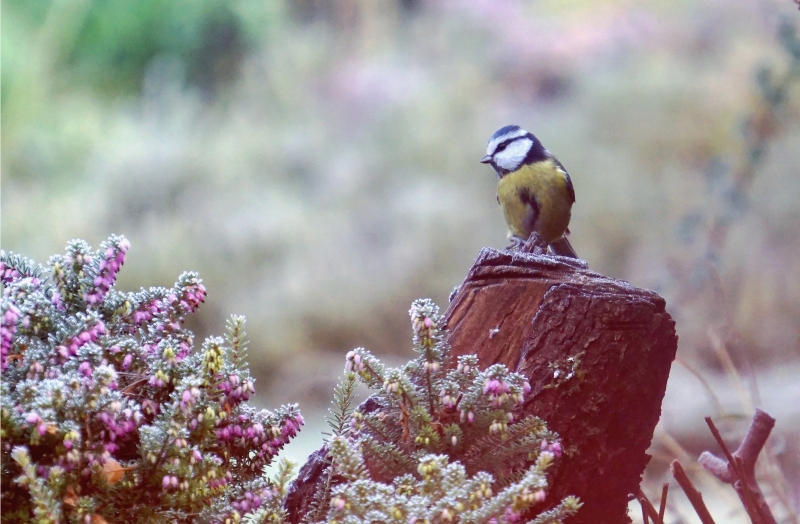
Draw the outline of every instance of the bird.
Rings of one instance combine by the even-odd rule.
[[[553,254],[568,257],[579,258],[567,238],[572,205],[575,201],[574,187],[567,171],[554,155],[531,133],[516,125],[507,125],[496,131],[487,142],[486,154],[479,162],[492,166],[498,177],[497,201],[501,205],[509,231],[508,235],[512,243],[509,248],[517,248],[533,252],[545,252],[548,247]]]

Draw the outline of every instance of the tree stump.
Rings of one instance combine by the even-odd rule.
[[[642,473],[650,457],[646,453],[659,417],[670,368],[678,346],[673,321],[665,310],[665,300],[655,293],[589,271],[584,261],[566,258],[504,252],[486,248],[482,250],[463,283],[454,293],[444,318],[452,355],[477,354],[482,368],[498,362],[526,376],[533,387],[523,407],[525,413],[539,416],[561,436],[564,454],[548,472],[551,483],[546,503],[555,504],[568,495],[579,496],[584,505],[569,524],[618,524],[629,522],[626,505],[638,490]],[[286,505],[291,523],[298,523],[304,517],[325,467],[327,450],[325,446],[310,456],[290,490]],[[360,409],[373,410],[368,399]]]
[[[678,347],[674,322],[665,310],[665,301],[656,293],[589,271],[584,262],[566,258],[504,252],[486,248],[482,250],[462,285],[454,292],[445,319],[453,355],[477,354],[482,368],[498,362],[528,377],[532,389],[523,411],[545,419],[550,429],[559,433],[566,453],[553,467],[548,500],[554,503],[569,495],[579,496],[584,505],[570,523],[615,524],[629,522],[626,505],[639,488],[642,473],[650,457],[646,453],[658,422],[670,368]]]

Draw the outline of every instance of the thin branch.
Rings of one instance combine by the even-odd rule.
[[[663,520],[660,518],[658,513],[644,493],[640,488],[638,492],[637,497],[642,507],[643,515],[645,517],[644,522],[647,524],[647,517],[652,520],[654,524],[663,524]]]
[[[683,468],[678,460],[674,460],[671,464],[671,470],[674,477],[686,495],[703,524],[715,524],[715,523],[703,501],[702,495],[694,486],[686,474]]]
[[[765,523],[761,516],[757,506],[753,492],[745,486],[742,486],[743,504],[753,524],[765,524]],[[743,462],[739,456],[733,458],[733,463],[735,466],[737,475],[739,479],[746,478]],[[740,481],[735,484],[741,484],[741,479]]]
[[[662,489],[662,493],[660,502],[659,513],[659,520],[663,523],[665,515],[667,499],[668,495],[669,485],[668,483],[664,483]]]
[[[722,452],[728,460],[728,464],[734,464],[733,456],[722,438],[722,436],[711,418],[712,417],[706,417],[706,424],[708,424],[708,429],[710,429],[713,436]],[[730,482],[730,480],[722,482]],[[710,473],[714,473],[713,471]]]
[[[754,524],[778,524],[771,511],[755,478],[755,467],[756,461],[774,426],[776,420],[761,410],[756,408],[752,423],[744,439],[737,450],[731,453],[723,441],[719,432],[709,417],[705,419],[727,460],[723,460],[706,451],[701,454],[699,461],[702,466],[720,480],[733,486],[746,510]]]

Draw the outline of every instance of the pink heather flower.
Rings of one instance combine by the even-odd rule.
[[[142,408],[145,413],[151,415],[157,415],[159,411],[159,404],[151,399],[143,399],[141,405],[142,403]]]
[[[170,484],[170,477],[169,475],[165,475],[162,479],[162,486],[164,489],[168,489]]]
[[[122,368],[123,370],[127,370],[130,366],[132,362],[133,358],[132,354],[128,353],[124,358],[122,364]]]
[[[496,380],[490,379],[492,380],[486,380],[484,384],[483,393],[486,394],[490,392],[494,392],[495,390],[499,385],[499,384]]]
[[[562,453],[562,449],[560,443],[556,442],[549,446],[551,450],[556,457],[561,457]]]
[[[110,245],[106,250],[105,255],[105,259],[100,261],[98,265],[98,272],[93,282],[95,289],[83,296],[88,304],[93,305],[101,303],[104,297],[113,285],[120,267],[124,260],[124,253],[127,249],[123,249],[121,244],[116,248]]]
[[[20,315],[19,310],[13,305],[8,307],[8,308],[3,315],[3,325],[15,325]]]
[[[4,371],[7,367],[7,356],[13,344],[13,340],[17,327],[16,325],[19,318],[19,310],[13,306],[9,306],[2,317],[2,323],[0,326],[0,368]]]
[[[84,376],[89,377],[92,375],[92,368],[91,364],[87,361],[85,361],[80,364],[78,368],[78,372],[83,374]]]
[[[545,500],[546,496],[546,494],[544,490],[540,489],[534,495],[534,497],[537,502],[541,502]]]
[[[36,361],[31,364],[26,378],[33,378],[40,374],[45,370],[43,366],[40,362]]]
[[[56,307],[59,311],[65,311],[65,306],[63,305],[63,301],[61,295],[58,291],[54,291],[51,297],[51,304]]]

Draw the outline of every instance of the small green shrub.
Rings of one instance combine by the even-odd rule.
[[[417,300],[410,308],[417,357],[401,368],[388,368],[362,348],[348,353],[345,376],[336,393],[330,424],[334,431],[329,450],[330,461],[325,482],[319,486],[306,522],[326,521],[332,524],[366,522],[427,523],[431,522],[512,523],[539,511],[534,523],[559,522],[579,509],[581,503],[571,496],[544,512],[547,485],[546,470],[562,452],[557,434],[548,431],[544,420],[519,413],[523,400],[531,388],[523,376],[497,364],[481,372],[475,355],[462,356],[452,362],[441,328],[442,321],[437,307],[427,300]],[[360,409],[351,411],[353,393],[358,378],[374,393]]]

